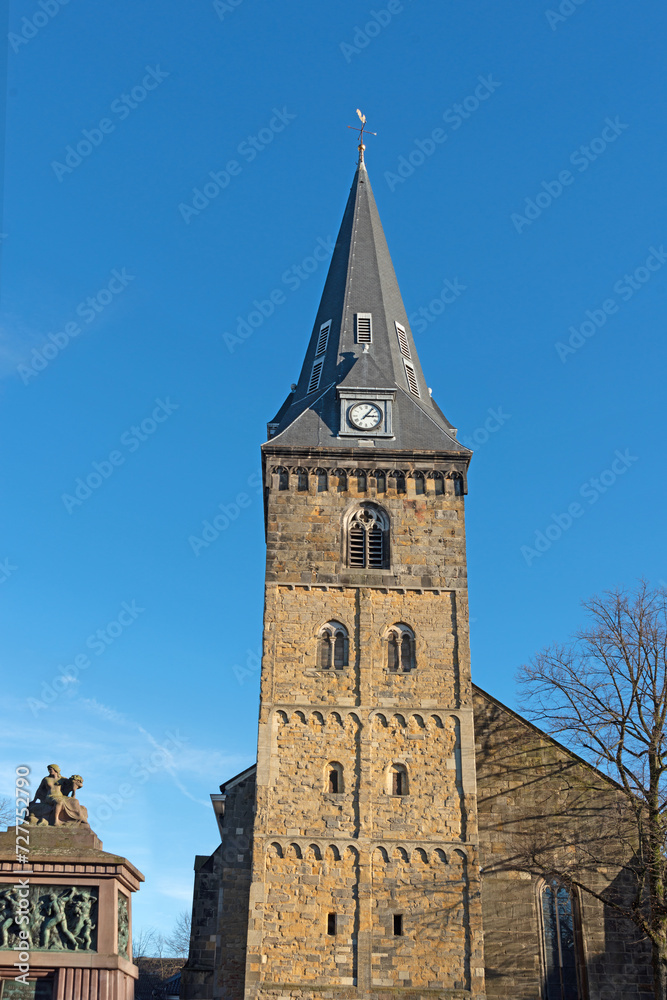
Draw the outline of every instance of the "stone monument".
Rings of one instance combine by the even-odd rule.
[[[87,811],[76,796],[84,781],[80,774],[62,778],[58,765],[50,764],[31,801],[22,789],[27,783],[28,768],[17,768],[17,825],[0,834],[0,998],[11,1000],[133,1000],[138,969],[131,960],[131,893],[137,891],[144,877],[127,859],[103,851],[101,842],[89,826]]]

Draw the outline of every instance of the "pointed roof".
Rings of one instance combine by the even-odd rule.
[[[339,437],[340,411],[339,390],[374,389],[393,392],[393,438],[373,438],[376,450],[427,450],[468,457],[471,452],[456,440],[456,431],[432,399],[422,371],[365,165],[361,160],[354,177],[299,380],[270,425],[270,444],[299,448],[355,446],[355,439]],[[368,344],[356,343],[355,315],[368,313],[372,318],[372,341]],[[322,353],[322,327],[331,322],[325,349]],[[322,362],[320,374],[314,379],[314,369]]]

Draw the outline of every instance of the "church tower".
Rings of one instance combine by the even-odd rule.
[[[245,981],[246,1000],[289,995],[301,997],[482,997],[484,988],[466,572],[464,509],[470,451],[457,442],[456,431],[433,400],[422,371],[365,166],[362,149],[299,380],[271,423],[262,449],[266,510],[267,559],[258,754]]]

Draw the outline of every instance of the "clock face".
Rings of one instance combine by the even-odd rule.
[[[350,407],[348,414],[351,424],[355,427],[361,430],[371,430],[377,427],[381,423],[382,417],[382,411],[376,404],[364,402],[359,402]]]

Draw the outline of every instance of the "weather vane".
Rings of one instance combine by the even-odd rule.
[[[365,146],[363,140],[364,133],[366,126],[366,116],[358,109],[355,110],[361,122],[361,127],[346,126],[359,132],[359,143],[358,147],[359,153],[359,165],[364,164],[364,154]],[[367,134],[378,135],[374,131]]]

